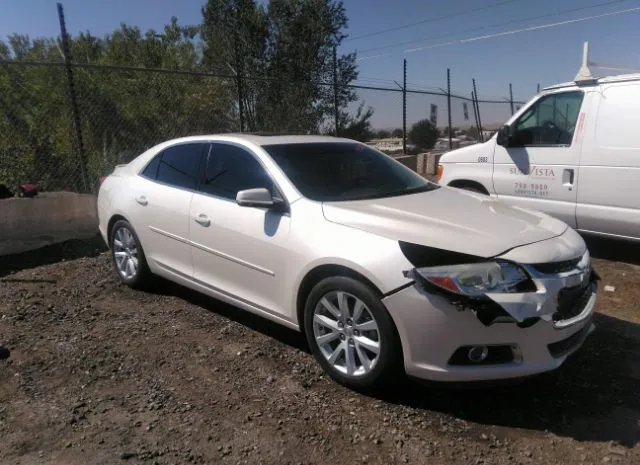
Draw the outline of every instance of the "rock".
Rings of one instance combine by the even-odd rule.
[[[120,459],[123,460],[128,460],[137,456],[137,454],[136,453],[128,452],[124,452],[120,455]]]
[[[612,454],[616,455],[623,456],[623,457],[627,455],[627,453],[624,449],[617,447],[613,447],[609,449],[609,453]]]

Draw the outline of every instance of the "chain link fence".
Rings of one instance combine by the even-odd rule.
[[[238,92],[238,78],[204,73],[82,64],[72,65],[75,99],[70,99],[70,86],[64,63],[5,61],[0,64],[0,184],[13,188],[22,183],[36,183],[42,191],[95,192],[99,177],[108,174],[116,164],[126,163],[151,146],[171,138],[200,134],[251,131],[306,133],[335,133],[334,111],[340,111],[340,135],[367,141],[393,155],[414,154],[421,149],[412,145],[408,137],[412,124],[428,118],[439,128],[439,138],[431,152],[439,153],[449,149],[449,104],[446,92],[393,88],[352,85],[359,99],[349,107],[350,118],[346,122],[341,110],[331,108],[333,86],[322,85],[317,96],[300,83],[272,78],[246,78],[242,80],[242,94]],[[450,100],[452,149],[485,139],[510,116],[512,104],[508,99],[478,101],[480,121],[471,98],[453,93]],[[373,120],[390,122],[386,131],[373,128],[364,131],[358,125],[358,104],[363,104],[360,116],[371,106],[374,112]],[[269,84],[271,101],[260,100],[259,86]],[[512,107],[517,108],[523,102],[515,101]]]
[[[174,138],[192,135],[246,131],[303,134],[335,134],[338,120],[338,135],[364,141],[395,157],[414,170],[428,177],[434,175],[439,155],[449,150],[449,113],[447,93],[410,88],[351,85],[358,98],[345,110],[334,105],[334,86],[329,82],[316,87],[273,77],[246,77],[182,71],[46,61],[35,62],[0,60],[0,191],[18,193],[20,184],[34,184],[52,206],[3,203],[3,210],[7,218],[0,230],[0,238],[6,244],[18,244],[21,251],[28,247],[22,237],[33,236],[29,248],[61,242],[62,238],[72,238],[82,230],[85,238],[90,231],[96,231],[95,198],[101,176],[109,174],[117,164],[127,163],[153,145]],[[471,99],[451,92],[451,148],[480,142],[479,126]],[[509,100],[480,100],[479,107],[485,138],[512,114]],[[435,146],[427,150],[414,146],[408,136],[413,123],[433,117],[439,133]],[[41,213],[35,214],[35,206],[50,212],[51,226],[44,225]],[[269,92],[261,93],[261,87],[269,85]],[[366,118],[370,106],[374,116]],[[378,123],[387,122],[385,131]],[[516,109],[523,102],[513,102]]]

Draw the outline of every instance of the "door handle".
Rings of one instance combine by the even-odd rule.
[[[149,203],[144,195],[140,195],[136,197],[135,201],[141,205],[145,206]]]
[[[574,181],[574,169],[564,169],[563,172],[563,184],[571,189],[573,185]]]
[[[194,220],[199,224],[205,227],[207,227],[211,224],[211,220],[207,217],[207,215],[201,213],[196,217],[194,217]]]

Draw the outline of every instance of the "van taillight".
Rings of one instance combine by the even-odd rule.
[[[108,176],[101,176],[99,179],[100,186],[102,184],[107,177]]]
[[[437,166],[436,179],[439,181],[441,179],[443,172],[443,165],[439,164]]]

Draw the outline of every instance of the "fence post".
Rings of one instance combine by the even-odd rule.
[[[403,90],[402,88],[403,96],[403,154],[407,154],[407,138],[406,127],[407,105],[406,99],[407,77],[407,61],[405,58],[403,61]]]
[[[512,84],[510,82],[509,84],[509,88],[510,104],[511,113],[513,116],[514,112],[514,104],[512,88]]]
[[[334,107],[335,129],[335,135],[339,137],[339,113],[338,90],[338,76],[337,53],[337,47],[334,46],[333,51],[333,80],[334,102]]]
[[[73,74],[71,53],[62,4],[57,2],[57,7],[60,27],[65,68],[67,79],[70,102],[71,109],[76,141],[76,147],[79,160],[81,177],[84,191],[87,192],[89,191],[87,176],[87,165],[86,156],[84,148],[83,138],[76,92]]]
[[[480,138],[481,142],[484,142],[483,130],[482,127],[480,111],[479,106],[479,99],[477,91],[475,78],[472,78],[473,88],[474,91],[477,110],[477,119],[479,127],[480,134]]]
[[[452,145],[452,126],[451,103],[451,87],[450,70],[451,69],[447,68],[447,96],[448,118],[448,126],[449,146],[449,150],[452,150],[453,146]]]
[[[244,114],[244,99],[242,74],[244,69],[243,63],[241,63],[238,35],[238,29],[236,26],[234,34],[234,41],[235,63],[236,68],[235,71],[236,82],[238,97],[239,120],[240,126],[240,133],[244,132],[245,127]]]
[[[471,93],[471,98],[473,110],[475,126],[477,131],[478,131],[478,139],[482,138],[481,137],[478,121],[478,117],[476,103],[476,98],[475,93],[473,90]]]

